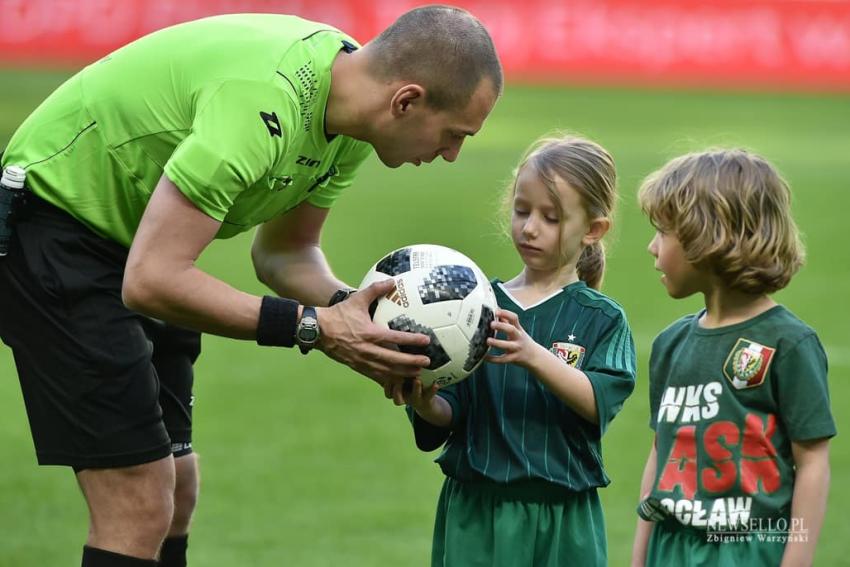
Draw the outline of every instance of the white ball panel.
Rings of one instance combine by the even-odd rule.
[[[469,374],[462,369],[465,361],[468,342],[455,324],[450,326],[432,330],[452,361],[435,370],[426,370],[419,376],[425,387],[429,386],[435,381],[444,386],[461,381]]]

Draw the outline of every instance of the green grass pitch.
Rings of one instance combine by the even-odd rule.
[[[850,100],[845,96],[574,88],[533,88],[510,84],[483,131],[468,141],[457,163],[390,170],[371,160],[355,184],[332,211],[322,243],[337,274],[354,285],[381,254],[408,243],[431,242],[458,248],[476,260],[491,277],[511,278],[521,265],[508,240],[499,233],[496,212],[502,191],[523,148],[546,131],[565,129],[590,136],[612,151],[619,166],[621,195],[604,290],[624,306],[634,330],[640,369],[637,388],[604,438],[604,454],[612,485],[602,490],[612,565],[625,565],[630,553],[639,480],[649,443],[646,364],[652,337],[671,320],[700,307],[699,297],[677,302],[667,298],[645,248],[653,232],[635,206],[635,191],[642,177],[674,155],[711,145],[739,145],[761,152],[776,164],[793,185],[796,217],[808,248],[808,265],[777,298],[818,330],[829,354],[832,403],[840,434],[832,444],[832,489],[816,564],[842,565],[850,530],[842,511],[850,508],[850,489],[842,484],[850,473],[848,402],[850,398],[850,349],[847,345],[847,303],[841,294],[850,292],[847,173],[850,162]],[[316,354],[260,348],[250,343],[205,337],[204,352],[196,368],[195,445],[201,457],[203,488],[189,545],[192,565],[424,566],[429,563],[431,528],[441,476],[430,455],[416,451],[403,411],[391,404],[373,383]],[[69,469],[37,468],[10,349],[0,346],[0,553],[0,566],[76,565],[86,530],[86,509]],[[17,125],[64,76],[58,73],[3,72],[0,76],[0,148]],[[203,268],[242,289],[262,294],[249,262],[250,236],[214,243],[202,257]]]

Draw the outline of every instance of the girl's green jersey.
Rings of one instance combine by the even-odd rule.
[[[593,386],[600,424],[592,423],[579,416],[525,369],[517,365],[485,363],[467,380],[438,391],[453,407],[453,420],[450,429],[435,428],[414,415],[413,420],[418,445],[424,449],[434,449],[445,441],[445,448],[437,460],[446,475],[461,481],[488,480],[500,483],[511,483],[529,480],[544,480],[575,492],[607,485],[609,480],[603,469],[600,438],[635,386],[635,352],[631,332],[624,313],[619,305],[598,291],[588,288],[584,282],[573,283],[547,299],[523,309],[497,279],[494,284],[499,307],[518,313],[521,325],[530,336],[567,364],[584,372]]]

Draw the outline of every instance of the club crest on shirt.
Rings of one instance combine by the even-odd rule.
[[[579,368],[585,353],[585,348],[576,344],[565,342],[554,342],[549,350],[561,360],[567,364],[576,368]]]
[[[722,371],[726,377],[736,389],[743,389],[755,387],[760,385],[765,381],[770,364],[775,353],[775,348],[768,347],[744,338],[739,338],[737,342],[727,357]]]

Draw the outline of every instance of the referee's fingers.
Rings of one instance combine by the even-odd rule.
[[[430,336],[419,333],[391,330],[388,329],[383,331],[380,342],[386,342],[398,345],[411,346],[424,346],[430,344]]]
[[[380,364],[388,366],[397,377],[409,377],[418,375],[422,368],[430,366],[430,360],[428,356],[417,354],[409,354],[389,348],[375,346],[374,350],[370,350],[368,357]]]

